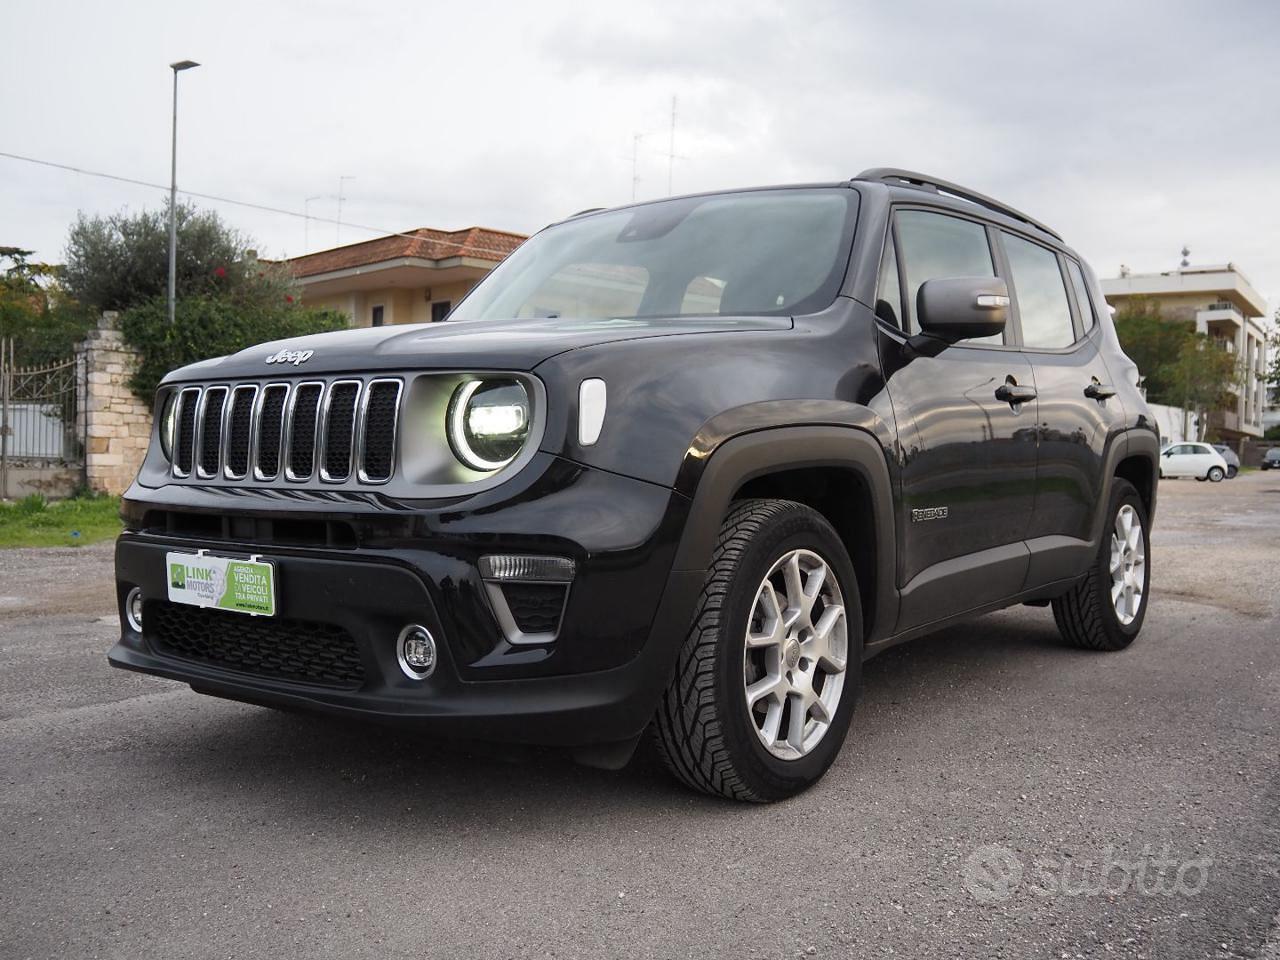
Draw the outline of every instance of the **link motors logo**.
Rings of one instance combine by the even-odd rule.
[[[314,355],[314,351],[310,350],[282,350],[267,357],[265,362],[268,364],[278,364],[291,363],[296,366],[306,362]]]

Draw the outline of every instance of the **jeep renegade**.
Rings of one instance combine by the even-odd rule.
[[[583,212],[538,232],[482,280],[443,323],[346,331],[266,344],[172,372],[159,387],[153,442],[122,507],[127,526],[115,549],[121,631],[111,664],[184,681],[197,691],[258,704],[414,724],[431,735],[560,745],[597,766],[621,766],[647,730],[673,774],[692,787],[739,800],[770,801],[796,794],[823,776],[847,736],[865,659],[909,638],[1012,604],[1049,605],[1066,641],[1093,650],[1121,650],[1136,637],[1146,612],[1160,440],[1091,269],[1053,230],[1006,205],[955,184],[903,170],[875,169],[842,183],[730,191]]]

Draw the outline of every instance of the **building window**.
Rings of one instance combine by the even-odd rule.
[[[371,308],[371,325],[374,327],[381,327],[384,323],[384,306],[378,305]]]
[[[431,304],[431,322],[439,322],[444,320],[447,316],[451,309],[451,301],[436,301]]]

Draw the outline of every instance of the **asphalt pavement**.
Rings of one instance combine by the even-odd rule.
[[[435,743],[415,735],[278,712],[200,696],[177,683],[111,670],[103,657],[115,632],[109,548],[0,551],[0,958],[607,957],[1255,957],[1280,958],[1280,473],[1251,474],[1223,483],[1163,482],[1152,548],[1154,575],[1150,610],[1140,639],[1120,654],[1085,653],[1064,646],[1046,609],[1016,607],[896,648],[869,662],[851,737],[825,781],[798,799],[772,806],[739,805],[691,794],[669,780],[649,754],[617,774],[580,768],[553,752]]]

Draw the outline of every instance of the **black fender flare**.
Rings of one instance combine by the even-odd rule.
[[[1091,531],[1091,544],[1096,548],[1101,542],[1108,519],[1107,510],[1118,466],[1122,461],[1135,457],[1143,457],[1149,461],[1151,472],[1151,486],[1148,513],[1148,526],[1153,525],[1157,498],[1160,445],[1158,436],[1148,429],[1139,427],[1130,427],[1116,434],[1107,450],[1104,463],[1104,484]]]
[[[858,474],[871,498],[874,529],[868,532],[874,539],[875,598],[874,615],[867,620],[864,643],[874,642],[891,631],[897,619],[895,514],[893,488],[885,444],[888,432],[884,423],[867,407],[835,401],[773,401],[731,410],[708,422],[695,438],[682,464],[675,490],[692,500],[673,566],[673,572],[705,571],[710,563],[722,523],[734,494],[748,481],[777,471],[830,466]]]

